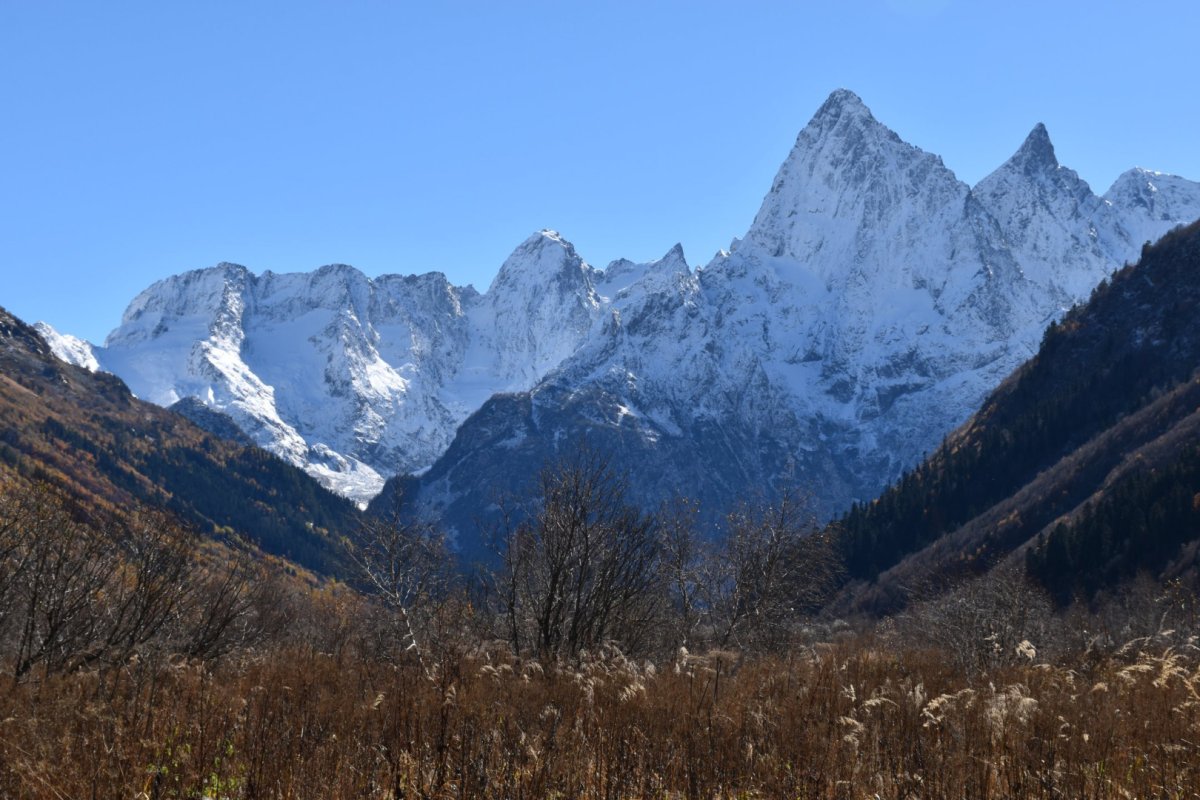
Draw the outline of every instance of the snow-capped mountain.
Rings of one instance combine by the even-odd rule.
[[[594,272],[558,234],[543,230],[515,249],[486,294],[453,286],[439,273],[411,276],[386,275],[371,280],[350,266],[331,265],[307,274],[253,274],[242,266],[227,264],[174,276],[155,284],[134,299],[102,348],[90,348],[43,327],[62,358],[116,373],[142,398],[166,406],[191,396],[228,415],[260,445],[303,467],[330,487],[364,503],[381,489],[386,476],[426,468],[446,449],[459,423],[495,392],[526,390],[580,345],[599,313],[600,301],[592,287]]]
[[[1200,184],[1181,177],[1139,168],[1134,168],[1122,174],[1102,198],[1121,212],[1121,225],[1128,242],[1139,244],[1161,237],[1163,229],[1179,224],[1179,220],[1193,220],[1200,205]]]
[[[1102,198],[1057,160],[1045,128],[1039,125],[1011,159],[973,188],[959,181],[939,158],[906,143],[875,119],[857,95],[835,91],[798,137],[746,235],[702,268],[691,269],[678,246],[651,264],[616,261],[603,270],[592,269],[558,234],[544,230],[519,245],[485,293],[453,286],[441,275],[367,277],[347,266],[330,266],[304,275],[255,274],[226,264],[169,278],[139,294],[95,358],[144,398],[166,405],[190,396],[230,415],[253,439],[356,499],[367,499],[392,475],[428,470],[408,487],[429,510],[466,522],[561,447],[581,437],[603,440],[631,470],[646,498],[673,489],[722,504],[752,488],[768,493],[788,482],[811,486],[829,511],[871,496],[963,420],[1002,378],[1035,350],[1045,326],[1120,265],[1135,258],[1143,242],[1200,215],[1200,183],[1138,170],[1124,174]],[[58,351],[76,361],[87,353],[61,340]]]
[[[1162,181],[1156,207],[1172,209],[1161,219],[1096,194],[1072,171],[1059,165],[1044,126],[1038,125],[1011,159],[973,189],[955,178],[940,159],[904,142],[875,119],[855,94],[837,91],[802,131],[745,237],[704,267],[612,302],[605,321],[579,350],[526,394],[495,398],[463,425],[446,455],[405,490],[464,532],[498,492],[521,492],[521,480],[561,449],[584,437],[617,457],[639,499],[651,503],[672,491],[696,497],[719,510],[755,492],[770,495],[790,484],[809,488],[826,514],[873,496],[965,419],[993,387],[1035,351],[1047,324],[1123,263],[1135,260],[1142,242],[1200,214],[1194,183]]]
[[[1021,266],[1024,276],[1059,306],[1069,306],[1089,293],[1122,259],[1136,257],[1136,251],[1121,225],[1121,211],[1093,193],[1089,185],[1070,169],[1059,165],[1046,128],[1039,123],[1014,155],[1005,164],[974,186],[973,195],[1000,227],[1001,241]]]

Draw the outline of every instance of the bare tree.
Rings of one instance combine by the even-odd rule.
[[[660,564],[662,585],[667,595],[664,612],[668,620],[665,643],[671,651],[694,646],[706,614],[704,598],[707,557],[711,552],[711,544],[702,538],[699,529],[700,508],[696,502],[680,498],[663,505],[659,513],[659,526],[661,546]]]
[[[24,551],[20,557],[23,565],[16,582],[15,639],[10,650],[10,670],[15,679],[20,680],[39,664],[51,671],[64,670],[81,654],[93,648],[101,634],[102,620],[97,604],[112,576],[120,567],[120,561],[107,538],[77,519],[55,492],[41,490],[36,495],[34,512],[22,522]]]
[[[412,653],[425,668],[426,645],[422,633],[436,606],[445,597],[450,581],[452,558],[444,534],[435,525],[406,519],[398,505],[385,517],[368,517],[355,537],[345,540],[346,549],[369,589],[393,615],[397,627],[395,634],[403,652]]]
[[[5,483],[0,489],[0,644],[5,643],[10,623],[15,619],[22,605],[19,600],[19,587],[24,579],[33,557],[29,542],[34,532],[32,523],[39,504],[36,495],[48,491],[43,487],[23,491],[14,483]]]
[[[232,540],[222,550],[197,564],[189,580],[192,587],[183,599],[179,613],[180,623],[172,633],[173,649],[189,657],[210,660],[220,658],[236,651],[254,647],[273,636],[280,635],[292,620],[294,608],[285,601],[285,593],[279,577],[271,573],[261,560],[261,555],[243,540]]]
[[[105,516],[85,516],[58,491],[46,485],[9,486],[0,498],[0,663],[19,681],[39,668],[49,672],[67,672],[89,666],[115,666],[155,652],[176,652],[199,658],[216,657],[253,641],[272,614],[264,597],[274,583],[265,580],[265,570],[234,542],[200,554],[198,536],[165,514],[138,509]]]
[[[180,613],[188,604],[198,588],[193,580],[194,562],[198,541],[196,534],[165,515],[151,512],[137,512],[125,521],[111,520],[101,526],[120,562],[98,607],[101,617],[100,635],[92,647],[77,656],[80,665],[99,661],[119,664],[178,624]]]
[[[1015,563],[1001,563],[984,575],[970,578],[949,590],[915,604],[895,620],[895,627],[906,643],[915,643],[940,650],[946,658],[966,672],[978,672],[1027,659],[1026,653],[1035,653],[1054,646],[1056,620],[1052,601],[1045,589],[1032,582]]]
[[[840,560],[830,538],[820,528],[814,515],[795,493],[787,493],[773,506],[747,506],[727,516],[725,536],[706,561],[702,580],[714,643],[721,647],[780,649],[788,644],[793,624],[806,614],[815,611],[835,587],[841,571]]]
[[[538,478],[537,493],[531,518],[507,529],[504,535],[503,567],[495,582],[511,645],[518,652],[533,652],[544,658],[570,657],[613,640],[628,651],[646,647],[662,593],[658,590],[661,545],[655,519],[626,503],[626,480],[613,469],[606,457],[591,449],[583,449],[543,469]]]

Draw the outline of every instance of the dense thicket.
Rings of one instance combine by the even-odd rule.
[[[234,541],[215,547],[161,512],[132,508],[119,515],[81,508],[60,490],[45,484],[24,485],[0,480],[0,672],[14,682],[88,670],[119,668],[134,660],[155,660],[169,656],[210,659],[256,644],[277,621],[271,598],[278,590],[260,556],[237,547]]]

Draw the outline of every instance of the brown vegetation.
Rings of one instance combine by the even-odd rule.
[[[171,654],[189,658],[213,659],[258,643],[277,620],[273,595],[277,587],[259,556],[231,541],[221,546],[204,541],[166,515],[142,510],[90,519],[62,493],[45,484],[0,484],[0,672],[16,683],[32,677],[120,667],[132,661]]]
[[[589,654],[574,664],[516,659],[504,648],[479,648],[438,661],[432,671],[370,659],[353,643],[332,650],[297,643],[213,665],[185,661],[149,666],[133,664],[111,672],[92,670],[17,685],[0,698],[0,795],[16,798],[87,797],[512,798],[753,797],[1184,797],[1200,788],[1198,667],[1192,649],[1162,649],[1149,643],[1091,666],[1044,665],[1030,645],[1019,656],[1025,662],[973,677],[956,670],[940,651],[892,650],[869,636],[784,656],[745,658],[722,652],[640,664],[611,651]]]
[[[254,450],[222,444],[169,414],[137,403],[116,380],[57,364],[36,334],[0,311],[0,615],[0,798],[354,798],[1193,797],[1200,793],[1200,656],[1196,572],[1178,568],[1167,585],[1144,576],[1111,595],[1113,583],[1088,587],[1087,600],[1064,609],[1006,553],[1061,512],[1075,508],[1094,478],[1127,485],[1128,508],[1160,510],[1094,539],[1075,534],[1056,561],[1036,560],[1054,541],[1039,544],[1028,562],[1056,574],[1122,555],[1120,575],[1158,565],[1140,542],[1190,543],[1176,562],[1194,558],[1195,462],[1176,459],[1176,448],[1193,442],[1195,378],[1179,385],[1178,358],[1164,359],[1160,377],[1091,414],[1088,436],[1062,439],[1060,420],[1090,406],[1095,374],[1049,367],[1054,350],[1120,339],[1080,311],[1048,335],[1042,356],[999,393],[1024,391],[1037,402],[1005,417],[994,403],[978,417],[978,448],[953,438],[936,460],[829,533],[793,497],[729,513],[720,538],[701,532],[696,507],[682,500],[650,515],[628,503],[624,481],[598,453],[584,451],[542,473],[536,495],[500,533],[497,568],[469,583],[452,570],[445,535],[404,517],[364,519],[312,489],[306,478]],[[889,619],[846,622],[827,618],[845,557],[862,608],[905,608]],[[262,546],[332,571],[355,567],[353,586],[316,582],[240,540],[239,529]],[[1173,463],[1168,489],[1126,475]],[[1099,376],[1124,384],[1141,362],[1132,355]],[[1097,504],[1082,516],[1111,526],[1122,518]],[[976,481],[988,451],[1004,481]],[[1099,299],[1142,285],[1124,274]],[[1135,443],[1140,465],[1116,461]],[[1137,532],[1135,552],[1114,545]]]
[[[808,620],[803,605],[832,586],[822,544],[793,506],[738,512],[724,545],[696,538],[686,505],[667,515],[631,518],[604,462],[587,459],[546,475],[541,517],[515,531],[526,537],[519,604],[504,600],[505,570],[486,592],[469,594],[436,568],[441,539],[422,526],[378,524],[357,539],[354,553],[374,596],[275,578],[263,567],[206,549],[164,518],[145,518],[143,526],[83,522],[54,491],[13,488],[0,505],[0,796],[15,798],[346,798],[1103,797],[1192,796],[1200,787],[1200,650],[1180,626],[1195,625],[1194,592],[1140,589],[1107,606],[1110,616],[1062,617],[1015,572],[999,572],[942,595],[872,629]],[[618,591],[602,573],[630,518],[643,535],[617,551],[640,589],[637,598]],[[575,614],[590,626],[605,620],[602,636],[570,638]],[[544,618],[553,621],[551,637],[526,639]]]

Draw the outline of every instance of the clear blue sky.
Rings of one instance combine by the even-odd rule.
[[[537,228],[557,228],[597,267],[617,257],[652,260],[680,240],[691,263],[700,264],[746,229],[798,131],[834,87],[852,88],[901,137],[941,156],[961,178],[972,184],[1009,156],[1036,122],[1046,122],[1060,158],[1102,192],[1121,171],[1137,164],[1200,179],[1200,3],[893,0],[854,2],[476,2],[162,2],[0,0],[0,303],[30,321],[44,318],[62,330],[102,341],[132,296],[159,277],[225,260],[261,270],[294,271],[345,261],[368,273],[444,271],[455,281],[485,288],[511,249]]]

